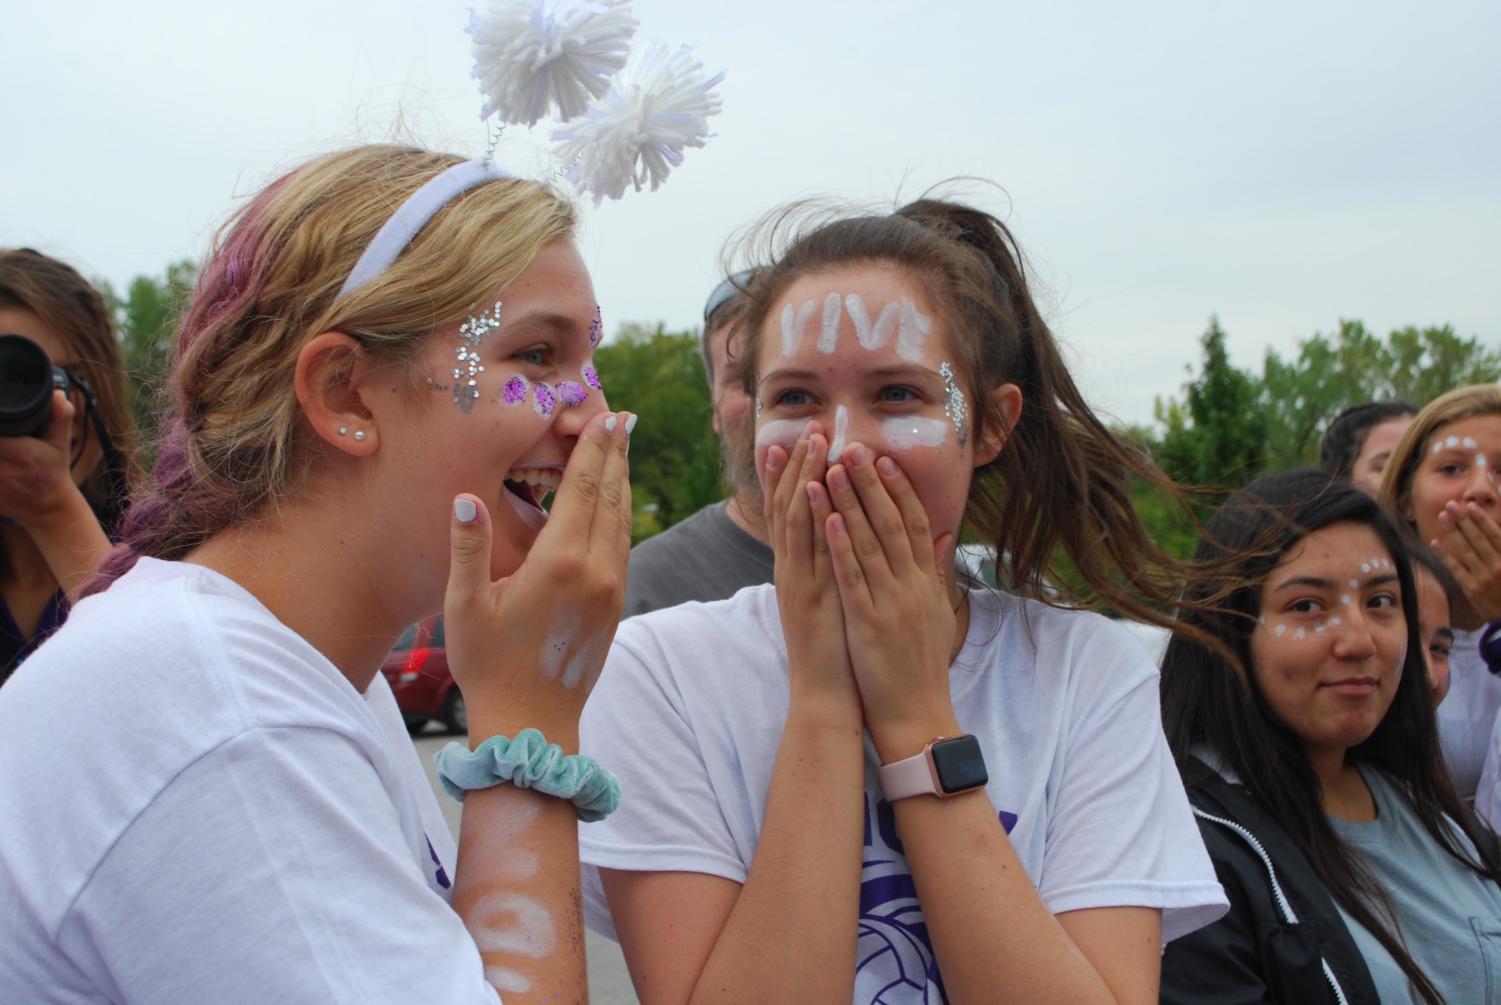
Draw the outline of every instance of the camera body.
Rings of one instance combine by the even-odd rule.
[[[34,341],[20,334],[0,333],[0,436],[25,436],[38,437],[44,434],[49,424],[53,391],[62,390],[66,393],[83,382],[76,381],[63,369],[53,364],[45,351]]]

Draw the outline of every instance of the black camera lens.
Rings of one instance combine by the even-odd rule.
[[[47,354],[35,341],[18,334],[0,334],[0,436],[40,436],[47,428],[50,418],[52,393],[57,384],[57,372]]]

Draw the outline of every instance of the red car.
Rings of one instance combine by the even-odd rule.
[[[381,667],[408,728],[412,733],[420,732],[431,719],[440,719],[451,732],[467,733],[467,718],[464,700],[450,673],[446,656],[442,615],[435,615],[409,627],[400,637]]]

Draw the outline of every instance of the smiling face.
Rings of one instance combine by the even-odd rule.
[[[762,330],[757,379],[756,466],[764,481],[766,451],[775,443],[789,450],[810,420],[818,420],[830,440],[830,461],[835,463],[850,444],[861,443],[878,455],[891,456],[907,474],[926,510],[934,535],[959,529],[974,468],[995,458],[1000,443],[975,435],[973,403],[967,400],[947,326],[916,281],[892,265],[863,264],[806,275],[791,282]],[[1020,407],[1019,393],[1009,386],[1016,409]]]
[[[1402,506],[1403,515],[1415,525],[1421,540],[1426,543],[1442,537],[1442,526],[1437,518],[1450,501],[1463,505],[1473,502],[1495,519],[1501,518],[1495,473],[1501,462],[1501,414],[1486,414],[1457,420],[1436,429],[1422,445],[1411,480],[1408,498]]]
[[[1382,474],[1387,461],[1414,417],[1410,415],[1401,415],[1373,425],[1368,430],[1350,471],[1350,481],[1358,488],[1373,496],[1378,495]]]
[[[374,398],[381,438],[378,456],[386,519],[405,524],[405,535],[421,528],[422,555],[447,555],[449,510],[456,493],[471,492],[485,501],[495,527],[492,575],[498,579],[516,570],[545,522],[545,514],[537,504],[556,486],[584,424],[607,405],[592,363],[597,337],[597,306],[587,270],[572,242],[554,242],[514,280],[476,305],[474,315],[463,323],[433,332],[410,366],[380,377]],[[447,563],[438,563],[435,579],[440,590]],[[414,375],[422,390],[412,390]]]
[[[1313,751],[1346,750],[1364,741],[1375,731],[1394,699],[1406,650],[1407,634],[1397,573],[1389,552],[1374,529],[1366,525],[1343,521],[1308,534],[1289,550],[1262,586],[1260,621],[1250,640],[1252,672],[1269,709]]]

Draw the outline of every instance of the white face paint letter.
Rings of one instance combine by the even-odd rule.
[[[841,299],[839,294],[831,292],[825,298],[822,316],[821,332],[817,345],[819,352],[828,355],[834,353],[837,347],[838,331],[841,309]]]
[[[896,349],[899,356],[910,362],[920,362],[922,358],[922,349],[931,325],[930,319],[919,310],[911,299],[905,296],[900,299],[900,318]]]
[[[803,333],[816,307],[815,302],[810,300],[805,302],[795,313],[790,303],[784,305],[780,317],[782,333],[782,347],[783,355],[790,358],[795,355]]]
[[[879,349],[888,341],[897,325],[900,313],[900,305],[895,302],[889,303],[882,309],[873,327],[862,300],[858,294],[852,293],[845,297],[845,307],[850,316],[855,328],[858,341],[865,350],[872,351]]]

